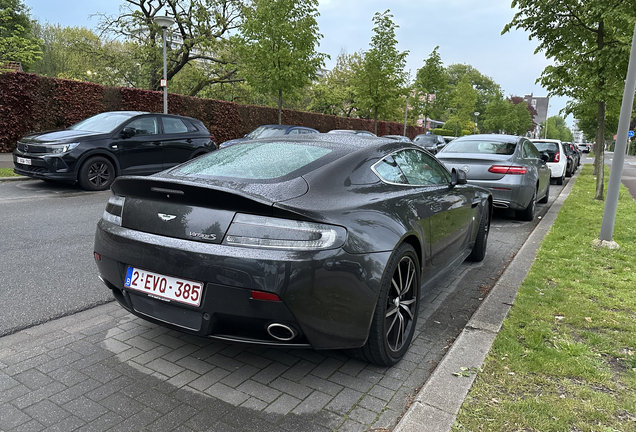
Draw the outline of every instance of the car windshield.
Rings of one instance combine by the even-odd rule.
[[[418,144],[425,143],[436,143],[437,141],[435,136],[433,135],[418,135],[414,140],[415,143],[420,143]]]
[[[445,153],[472,153],[493,154],[510,155],[514,154],[516,147],[516,143],[503,142],[499,141],[471,140],[454,140],[447,144],[443,151]]]
[[[283,128],[275,126],[261,126],[256,129],[248,134],[247,138],[253,139],[262,138],[285,135],[286,128]]]
[[[538,150],[541,151],[557,152],[558,150],[558,144],[553,142],[541,142],[533,141],[533,143]]]
[[[115,130],[123,123],[139,113],[111,112],[105,112],[86,119],[69,127],[70,130],[78,130],[102,133],[109,133]]]
[[[292,142],[274,142],[258,143],[246,143],[239,146],[231,146],[221,151],[213,152],[176,169],[175,175],[196,176],[227,177],[250,180],[266,180],[279,178],[287,175],[309,164],[330,153],[331,149]]]

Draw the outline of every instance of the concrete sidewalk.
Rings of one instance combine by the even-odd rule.
[[[13,168],[14,164],[13,163],[13,158],[12,153],[0,153],[0,168]]]

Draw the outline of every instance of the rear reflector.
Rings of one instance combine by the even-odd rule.
[[[94,253],[94,257],[96,261],[101,261],[101,255],[99,253],[95,252]]]
[[[492,165],[488,170],[489,172],[499,174],[514,174],[523,175],[528,171],[527,167],[521,166],[508,166]]]
[[[252,289],[251,294],[252,299],[258,300],[273,301],[281,301],[281,299],[275,294],[259,291],[253,290]]]

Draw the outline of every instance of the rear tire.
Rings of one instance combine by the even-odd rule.
[[[115,179],[116,174],[113,164],[106,158],[101,156],[90,157],[87,161],[86,160],[79,170],[78,181],[81,187],[89,191],[98,191],[107,190]]]
[[[528,206],[523,210],[515,212],[517,219],[524,221],[533,221],[534,217],[536,202],[536,190],[535,190]]]
[[[563,173],[562,176],[556,179],[556,184],[558,185],[562,185],[564,183],[565,177],[565,173]]]
[[[540,200],[538,202],[543,204],[548,203],[549,197],[550,186],[550,182],[549,181],[546,190],[545,196]]]
[[[365,361],[384,366],[390,366],[399,362],[408,350],[414,333],[418,314],[420,290],[420,268],[416,252],[411,245],[404,243],[398,247],[387,265],[381,285],[380,291],[367,341],[363,347],[357,349],[349,350],[350,354]]]
[[[486,207],[483,213],[481,218],[475,243],[472,250],[470,255],[468,256],[468,260],[476,262],[482,262],[486,255],[487,241],[489,232],[490,220],[490,211],[488,207]]]

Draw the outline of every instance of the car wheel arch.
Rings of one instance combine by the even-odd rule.
[[[116,156],[109,152],[97,150],[93,150],[95,151],[86,152],[78,161],[76,165],[76,182],[79,175],[82,165],[89,159],[96,156],[101,156],[106,158],[112,163],[115,168],[116,176],[121,176],[121,171],[119,162]]]

